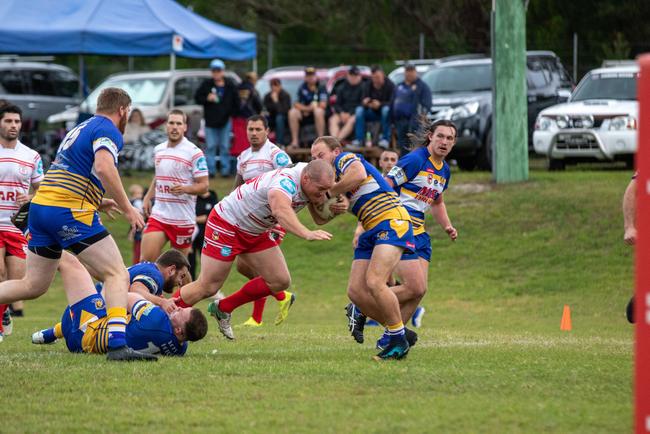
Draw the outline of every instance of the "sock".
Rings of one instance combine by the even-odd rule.
[[[269,288],[261,277],[256,277],[248,282],[239,290],[227,297],[219,301],[219,308],[222,312],[231,313],[233,310],[242,305],[267,296],[272,294]]]
[[[108,335],[108,349],[115,349],[126,345],[126,333],[125,333],[127,321],[127,312],[125,307],[113,307],[108,309],[107,314],[108,319],[107,323]]]
[[[51,343],[59,339],[63,338],[63,336],[61,328],[61,323],[57,323],[54,327],[46,329],[42,331],[43,335],[44,342],[47,343]]]
[[[175,292],[173,293],[172,298],[176,299],[175,302],[176,305],[181,308],[191,307],[193,306],[189,304],[184,301],[181,296],[181,288],[180,288]]]
[[[57,323],[54,327],[53,329],[54,331],[54,336],[58,339],[60,339],[64,337],[62,331],[62,327],[61,323]]]
[[[266,297],[262,298],[261,298],[254,301],[254,305],[252,314],[252,318],[258,323],[261,323],[266,302]]]
[[[284,291],[279,291],[281,292],[273,293],[272,292],[273,297],[278,301],[283,301],[286,297],[286,292]]]
[[[395,325],[391,325],[387,326],[386,331],[386,335],[387,333],[390,337],[391,341],[397,339],[401,340],[404,336],[405,335],[405,331],[403,323],[401,321]]]

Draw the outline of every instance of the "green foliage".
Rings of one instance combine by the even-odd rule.
[[[162,360],[156,364],[108,364],[101,356],[69,354],[62,343],[41,347],[28,343],[31,333],[58,320],[65,304],[58,278],[46,296],[27,303],[25,318],[15,320],[14,334],[0,344],[0,364],[3,368],[7,403],[0,408],[4,432],[394,432],[629,432],[631,428],[631,388],[632,330],[622,315],[632,287],[632,251],[622,243],[621,196],[632,174],[622,171],[569,170],[563,174],[532,170],[530,183],[494,186],[486,173],[455,173],[445,199],[450,216],[460,233],[454,244],[429,220],[434,252],[430,272],[429,292],[422,303],[427,309],[418,344],[404,362],[378,364],[370,360],[379,329],[367,328],[367,344],[357,345],[347,333],[343,309],[355,218],[340,217],[324,227],[335,235],[331,242],[310,243],[288,236],[283,246],[298,297],[285,325],[272,326],[278,304],[269,299],[262,329],[235,329],[237,341],[225,342],[211,319],[208,337],[191,346],[186,358]],[[127,258],[129,250],[125,221],[107,222]],[[571,305],[574,331],[559,331],[563,304]],[[237,289],[244,281],[234,271],[225,286],[226,294]],[[242,323],[251,312],[248,305],[234,312],[234,324]],[[211,182],[221,197],[230,189],[230,180]],[[144,174],[124,181],[147,184],[151,175]]]

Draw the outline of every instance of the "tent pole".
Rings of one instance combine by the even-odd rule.
[[[173,52],[170,55],[170,76],[173,76],[173,74],[176,68],[176,56],[175,52],[171,51]],[[175,84],[172,84],[170,91],[169,106],[170,110],[173,109],[174,105],[175,96],[174,92]]]
[[[256,73],[258,72],[258,66],[257,57],[254,57],[252,61],[252,71]]]
[[[84,68],[84,59],[82,54],[81,53],[78,57],[78,78],[79,76],[78,85],[78,89],[79,95],[81,99],[84,99],[84,84],[86,80]]]

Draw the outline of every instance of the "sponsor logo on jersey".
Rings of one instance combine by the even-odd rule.
[[[119,153],[117,146],[110,138],[106,137],[102,137],[95,140],[94,144],[97,148],[102,147],[107,147],[110,151],[116,155]]]
[[[203,156],[202,156],[197,160],[196,165],[197,170],[201,171],[205,171],[208,170],[207,165],[207,161],[205,157]]]
[[[133,280],[133,282],[140,282],[144,284],[149,290],[152,294],[156,293],[158,289],[158,286],[156,282],[152,277],[145,275],[137,275]]]
[[[36,166],[36,175],[40,176],[41,175],[44,173],[42,160],[39,159]]]
[[[396,184],[400,185],[406,182],[407,178],[405,172],[400,167],[396,166],[395,166],[389,171],[388,176],[394,178],[396,183]]]
[[[224,246],[226,247],[222,247],[220,252],[221,256],[226,257],[230,256],[232,254],[232,250],[230,247]]]
[[[283,167],[289,164],[289,158],[286,153],[280,152],[275,158],[276,164],[279,166]]]
[[[291,195],[295,194],[297,190],[295,182],[288,178],[284,178],[280,181],[280,185],[282,189]]]

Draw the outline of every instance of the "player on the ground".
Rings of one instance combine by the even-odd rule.
[[[298,220],[296,213],[306,206],[317,225],[328,222],[315,213],[314,206],[324,203],[326,193],[334,183],[334,173],[330,165],[320,161],[313,161],[307,164],[300,163],[293,167],[267,172],[240,186],[218,203],[209,216],[201,259],[201,273],[196,281],[181,288],[174,294],[180,307],[190,306],[205,298],[213,296],[222,286],[228,276],[234,258],[241,255],[249,266],[257,272],[258,276],[246,283],[240,290],[221,300],[211,302],[208,310],[218,321],[220,330],[229,340],[234,338],[230,322],[231,312],[239,306],[287,289],[290,285],[290,275],[283,254],[270,230],[278,224],[288,232],[309,241],[332,239],[330,233],[320,230],[310,230]]]
[[[637,235],[636,222],[636,195],[637,184],[636,179],[639,173],[635,172],[624,193],[623,200],[624,232],[624,242],[629,245],[632,246],[636,244]],[[635,323],[634,312],[634,294],[630,300],[626,308],[626,318],[631,323]]]
[[[169,314],[178,308],[172,300],[163,297],[163,292],[171,293],[174,287],[187,283],[189,279],[189,263],[186,256],[176,249],[170,249],[162,254],[155,263],[144,262],[128,267],[130,282],[129,292],[137,293],[145,299],[160,307]],[[77,283],[73,280],[80,273],[81,263],[71,254],[64,251],[58,268],[63,280],[64,290],[73,290]],[[36,344],[50,344],[63,337],[60,322],[53,327],[36,332],[32,336],[32,342]],[[103,285],[101,282],[95,285],[97,292],[102,292]]]
[[[7,103],[0,106],[0,279],[20,279],[24,277],[27,242],[21,231],[16,228],[11,222],[11,218],[17,211],[22,204],[30,200],[30,187],[36,192],[43,178],[43,168],[41,159],[39,154],[19,141],[19,136],[22,125],[22,112],[20,108],[12,104]],[[12,323],[7,304],[0,304],[0,317],[3,321],[0,325],[0,343],[3,334],[8,335],[12,333]]]
[[[18,300],[34,299],[45,293],[53,280],[63,249],[71,250],[104,283],[107,306],[107,359],[112,360],[156,360],[155,356],[135,351],[127,346],[126,339],[128,274],[119,250],[114,240],[100,222],[98,211],[107,206],[117,205],[133,228],[143,228],[142,215],[130,203],[122,185],[117,168],[117,156],[122,147],[122,134],[126,125],[131,103],[130,97],[123,89],[107,88],[100,93],[97,103],[96,115],[72,129],[66,136],[59,147],[56,157],[30,204],[28,249],[25,276],[20,280],[11,280],[0,283],[0,303],[8,303]],[[102,202],[105,190],[115,201]]]
[[[181,356],[185,354],[188,341],[196,341],[202,339],[207,332],[207,321],[202,312],[195,308],[175,309],[169,313],[147,300],[140,293],[130,292],[128,296],[128,311],[131,315],[126,326],[125,337],[129,347],[146,354],[160,354],[164,356]],[[90,274],[78,261],[70,261],[61,271],[65,291],[69,306],[64,311],[60,325],[60,333],[65,339],[69,352],[79,352],[103,354],[108,350],[110,335],[107,313],[103,296],[96,289]]]
[[[266,117],[259,115],[255,115],[247,118],[247,135],[250,146],[237,157],[237,173],[235,183],[235,188],[252,179],[266,172],[288,166],[293,163],[287,153],[268,140],[269,129]],[[289,310],[295,299],[295,295],[288,291],[280,291],[271,295],[279,302],[279,312],[274,324],[278,325],[286,319]],[[243,324],[247,326],[258,327],[262,325],[263,313],[267,298],[265,297],[254,301],[252,316]],[[240,255],[237,259],[237,271],[249,279],[257,278],[257,274]],[[274,232],[279,246],[285,233],[280,228]]]
[[[148,191],[143,200],[143,209],[148,219],[143,235],[141,249],[141,259],[147,261],[154,261],[160,254],[168,240],[171,246],[187,255],[191,247],[196,218],[196,196],[207,192],[209,187],[207,163],[203,152],[184,136],[187,129],[187,118],[183,111],[175,109],[168,113],[166,127],[168,140],[156,146],[154,150],[155,166],[155,174]],[[155,202],[152,208],[152,198]]]
[[[352,302],[359,306],[362,311],[387,327],[390,338],[389,343],[374,359],[400,359],[406,356],[410,346],[406,336],[398,299],[387,283],[404,252],[411,253],[415,250],[412,227],[408,212],[400,203],[396,193],[387,183],[376,168],[364,160],[361,156],[348,152],[343,152],[339,140],[330,136],[316,138],[311,148],[312,158],[326,161],[335,167],[338,181],[330,190],[330,195],[346,194],[350,202],[351,210],[363,225],[364,233],[360,236],[354,254],[348,287],[348,294]],[[416,287],[423,286],[422,282],[416,281],[422,273],[413,273],[401,286]]]

